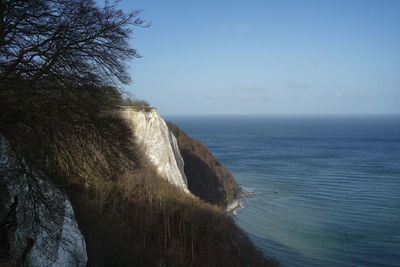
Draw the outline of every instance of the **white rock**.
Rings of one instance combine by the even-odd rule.
[[[0,203],[9,209],[17,198],[16,217],[17,228],[9,233],[11,254],[16,258],[20,258],[28,244],[28,239],[33,239],[33,245],[26,256],[27,266],[86,266],[87,258],[85,241],[78,227],[71,204],[64,193],[57,189],[49,183],[44,181],[39,173],[31,169],[32,176],[29,176],[19,171],[15,163],[15,159],[7,155],[7,150],[8,144],[5,138],[0,135],[0,160],[1,182],[6,185],[6,193],[7,197],[4,203]],[[28,189],[28,183],[35,187],[33,189]],[[26,165],[25,168],[31,168]]]
[[[170,183],[187,193],[190,193],[188,189],[186,176],[184,172],[184,163],[181,155],[178,146],[175,136],[169,130],[165,122],[154,108],[150,108],[145,110],[140,110],[126,107],[121,109],[122,114],[132,128],[138,144],[143,150],[148,159],[155,165],[159,174]]]

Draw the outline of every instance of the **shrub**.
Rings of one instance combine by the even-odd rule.
[[[151,107],[149,103],[147,101],[138,99],[129,98],[125,98],[122,103],[123,106],[127,106],[132,107],[136,109],[143,110],[150,109]]]

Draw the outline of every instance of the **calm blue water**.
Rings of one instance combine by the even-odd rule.
[[[283,116],[279,117],[166,117],[179,126],[191,136],[201,140],[234,175],[241,186],[254,191],[254,195],[245,200],[246,207],[238,211],[237,224],[248,233],[255,242],[266,254],[274,256],[285,266],[400,266],[400,117],[389,116],[363,117],[298,117]]]

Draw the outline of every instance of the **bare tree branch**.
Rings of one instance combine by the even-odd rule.
[[[117,8],[116,4],[105,3],[103,7],[96,6],[94,0],[16,0],[16,1],[0,1],[0,66],[1,78],[21,77],[27,79],[40,80],[44,78],[55,79],[62,84],[67,84],[81,85],[88,84],[100,86],[129,82],[126,61],[140,56],[135,49],[130,48],[128,43],[132,26],[144,27],[149,25],[139,17],[140,11],[125,13]]]

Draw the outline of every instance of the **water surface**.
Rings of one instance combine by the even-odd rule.
[[[400,266],[400,117],[396,116],[320,117],[280,116],[204,117],[166,117],[190,135],[202,141],[233,174],[241,186],[249,190],[254,191],[254,195],[245,200],[246,208],[240,210],[236,219],[237,223],[267,255],[275,256],[285,266]]]

